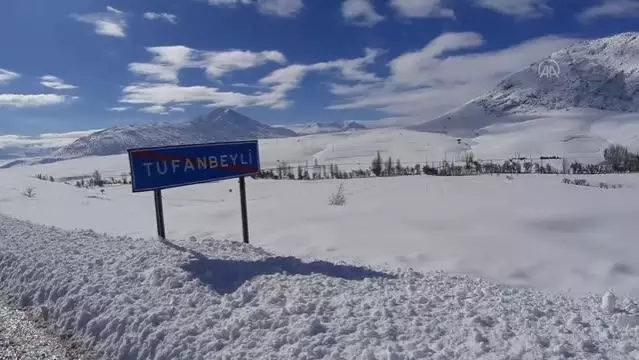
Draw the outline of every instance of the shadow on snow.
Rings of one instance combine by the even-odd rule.
[[[234,292],[244,283],[258,276],[275,274],[296,275],[309,275],[316,274],[348,280],[359,281],[369,278],[393,278],[397,276],[361,267],[348,265],[340,265],[324,261],[304,262],[294,257],[272,257],[261,260],[252,261],[240,260],[211,259],[200,253],[163,240],[163,244],[177,250],[189,253],[196,258],[180,267],[185,270],[220,294],[226,294]]]

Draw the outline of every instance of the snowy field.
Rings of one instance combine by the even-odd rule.
[[[157,241],[152,193],[132,194],[130,186],[106,187],[105,192],[35,179],[36,173],[59,178],[88,175],[98,169],[106,178],[130,171],[126,154],[0,169],[0,292],[36,316],[55,325],[58,331],[100,352],[104,359],[453,359],[530,359],[571,357],[581,359],[639,359],[639,245],[638,241],[639,175],[569,176],[623,186],[612,190],[564,184],[560,175],[440,177],[425,176],[311,181],[247,180],[251,246],[242,244],[238,184],[233,180],[163,191],[168,244]],[[526,123],[494,126],[468,143],[440,134],[388,129],[260,141],[262,167],[274,167],[279,159],[292,165],[336,162],[342,168],[366,168],[377,150],[406,164],[455,158],[470,148],[480,158],[509,157],[519,149],[545,156],[552,150],[581,159],[599,159],[606,140],[567,134],[581,125],[566,120],[565,127]],[[345,206],[330,206],[327,199],[343,183],[347,202]],[[602,294],[610,289],[621,298],[600,308]],[[614,128],[599,124],[598,131],[621,139]],[[31,199],[22,194],[28,186],[36,190]],[[547,142],[527,140],[526,133]],[[517,131],[521,136],[508,141]]]
[[[605,175],[587,177],[593,183],[600,181],[624,186],[619,189],[604,189],[563,184],[561,175],[521,175],[510,180],[505,176],[488,176],[472,177],[411,177],[355,179],[343,182],[348,203],[344,207],[328,206],[328,198],[340,184],[339,180],[313,181],[287,181],[249,180],[247,184],[250,229],[252,243],[278,254],[320,259],[337,260],[394,268],[411,268],[422,271],[439,270],[483,277],[514,286],[528,286],[577,295],[614,289],[618,294],[639,297],[639,243],[634,240],[639,229],[636,219],[639,203],[629,200],[639,197],[639,178],[635,175]],[[20,173],[17,168],[0,171],[0,213],[66,229],[92,229],[101,233],[139,237],[153,237],[156,233],[152,193],[131,194],[130,186],[108,187],[103,195],[96,189],[80,189],[69,185],[38,180]],[[164,190],[165,219],[168,237],[172,239],[207,238],[241,241],[241,224],[237,180]],[[28,199],[21,192],[28,186],[35,187],[36,197]]]
[[[280,257],[241,243],[195,239],[162,243],[157,240],[102,236],[91,231],[70,232],[19,221],[0,215],[0,289],[39,318],[53,324],[59,332],[95,349],[105,359],[137,360],[148,359],[168,360],[239,359],[389,359],[396,360],[429,359],[639,359],[639,304],[629,299],[587,297],[576,299],[529,290],[503,287],[478,279],[441,273],[385,272],[326,262],[306,262],[293,257]]]

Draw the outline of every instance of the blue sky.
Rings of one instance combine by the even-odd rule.
[[[402,121],[428,120],[486,91],[509,73],[514,72],[579,39],[601,37],[627,31],[639,31],[639,0],[162,0],[146,1],[114,0],[4,0],[0,18],[0,133],[31,134],[102,128],[117,125],[155,121],[178,121],[206,112],[213,106],[232,106],[262,122],[273,124],[344,120],[373,120]]]

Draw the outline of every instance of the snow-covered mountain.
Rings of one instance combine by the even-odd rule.
[[[284,126],[283,127],[287,128],[301,135],[328,133],[331,133],[348,131],[365,130],[369,128],[360,123],[355,121],[347,122],[342,122],[336,121],[334,122],[319,122],[307,124],[300,124]]]
[[[49,133],[37,135],[20,135],[0,134],[0,160],[8,160],[48,156],[55,151],[65,146],[70,144],[77,139],[100,130],[94,129],[92,130],[87,130],[59,133]]]
[[[58,147],[53,147],[41,146],[29,144],[25,145],[21,144],[19,145],[14,145],[0,146],[0,160],[4,160],[22,158],[36,157],[43,156],[47,155],[60,148]]]
[[[613,112],[639,112],[639,33],[623,33],[611,37],[579,42],[557,52],[504,79],[495,89],[433,120],[411,127],[411,129],[422,131],[457,133],[465,136],[491,124],[517,122],[528,120],[538,117],[539,113],[550,111],[572,111],[576,109],[595,109]],[[556,70],[558,65],[558,73],[543,70]]]
[[[263,138],[272,138],[296,136],[296,133],[288,129],[268,126],[230,109],[218,108],[207,114],[185,122],[121,126],[103,130],[81,138],[55,152],[51,157],[58,158],[69,158],[96,155],[102,156],[123,153],[129,148],[173,145],[192,143],[202,143],[218,141],[228,141]]]

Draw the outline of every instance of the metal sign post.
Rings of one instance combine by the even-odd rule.
[[[246,191],[245,184],[245,177],[240,177],[239,179],[240,189],[241,211],[242,222],[243,236],[244,243],[248,244],[249,242],[248,218],[247,211]]]
[[[171,188],[235,178],[240,178],[240,198],[241,202],[243,239],[245,243],[249,243],[245,181],[245,176],[258,174],[260,167],[258,140],[251,141],[215,143],[132,149],[128,150],[131,172],[132,192],[154,191],[158,237],[164,239],[166,235],[165,231],[161,190]]]
[[[162,197],[161,190],[154,190],[155,207],[156,213],[157,232],[160,239],[166,239],[165,230],[163,211]]]

